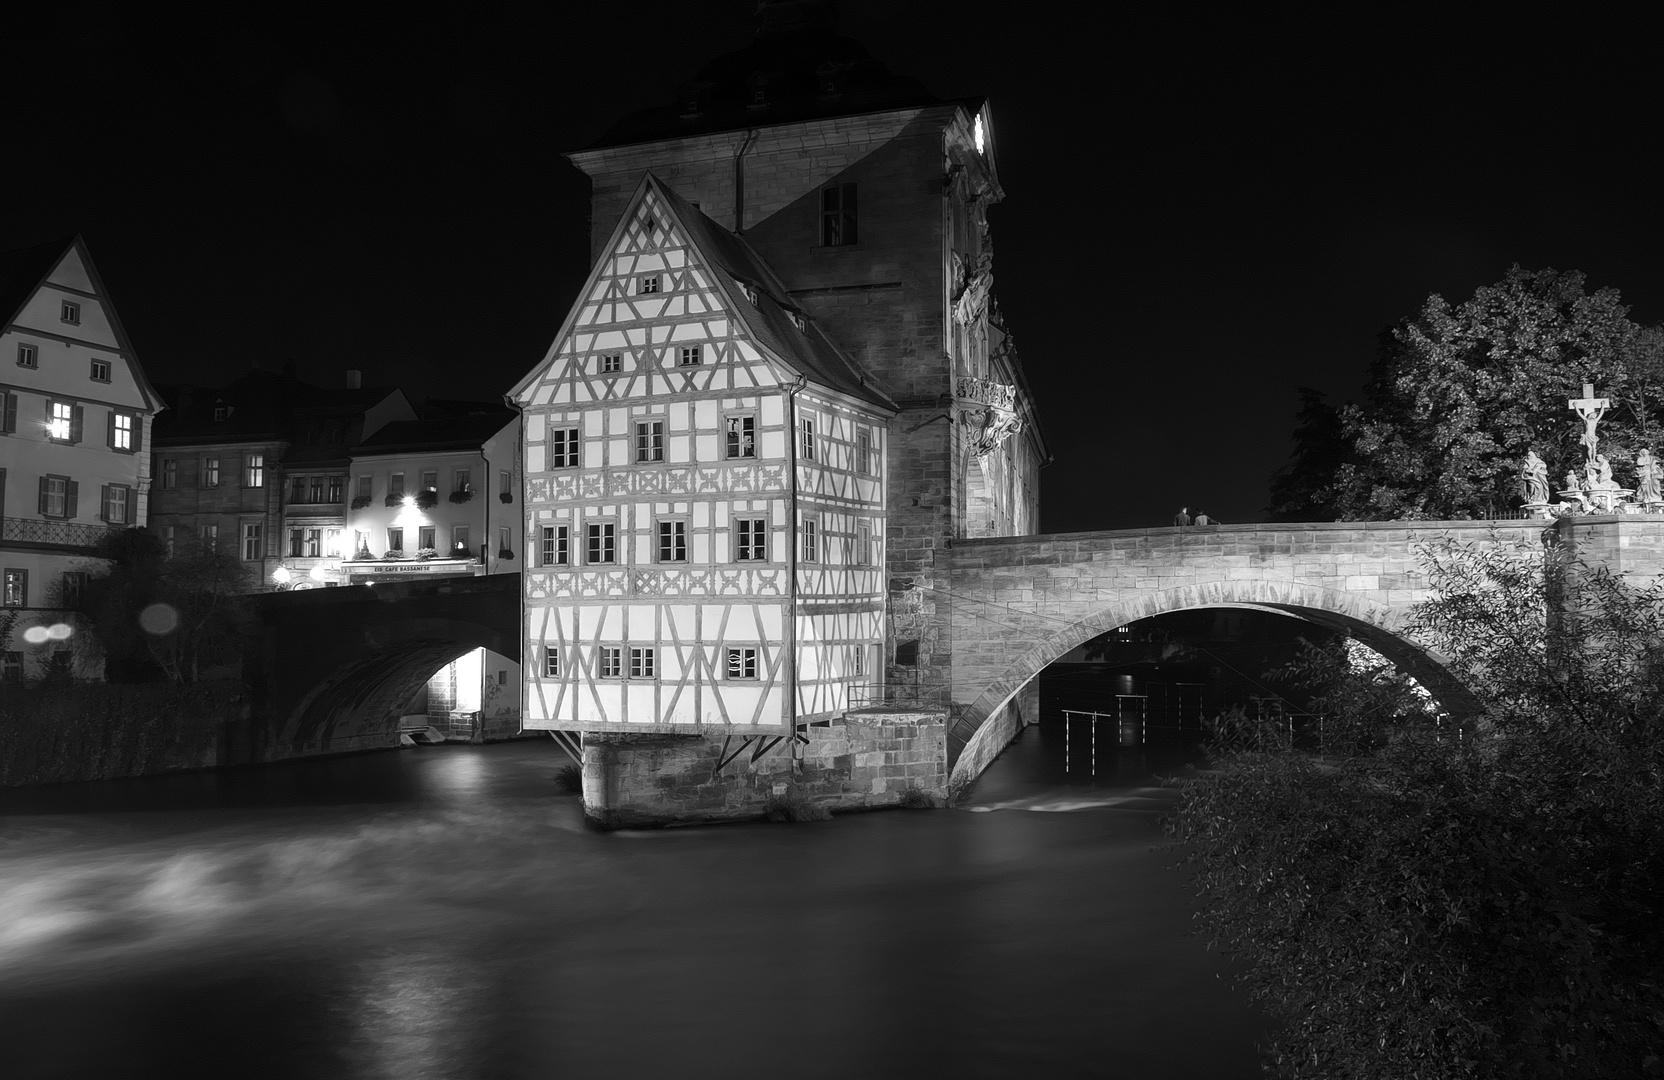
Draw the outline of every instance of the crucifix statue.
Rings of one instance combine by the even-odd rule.
[[[1598,454],[1598,442],[1596,432],[1597,424],[1610,405],[1610,399],[1594,397],[1594,384],[1583,383],[1583,397],[1579,399],[1568,399],[1568,408],[1576,412],[1584,422],[1585,430],[1581,440],[1586,452],[1587,459],[1592,463]]]

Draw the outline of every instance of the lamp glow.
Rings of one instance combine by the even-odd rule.
[[[291,580],[292,575],[289,569],[283,566],[280,566],[273,571],[272,577],[275,582],[279,584],[286,584]]]
[[[316,563],[309,569],[308,576],[315,581],[324,581],[328,573],[328,569],[323,563]]]
[[[984,152],[985,142],[985,135],[984,122],[982,116],[978,114],[974,121],[973,135],[975,148],[979,154]]]
[[[56,623],[46,628],[46,635],[49,640],[60,641],[69,639],[74,633],[73,627],[65,623]]]

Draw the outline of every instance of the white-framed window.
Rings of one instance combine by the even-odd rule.
[[[620,373],[622,368],[622,354],[605,354],[600,357],[600,373]]]
[[[111,364],[108,360],[92,359],[90,363],[90,380],[107,383],[111,381]]]
[[[264,453],[252,452],[245,455],[244,460],[244,467],[243,486],[250,489],[263,487],[265,478]]]
[[[387,532],[387,550],[402,553],[404,549],[404,531],[402,527],[388,527]]]
[[[218,488],[220,483],[220,460],[218,456],[206,456],[202,459],[201,486],[205,488]]]
[[[109,445],[114,450],[130,453],[136,449],[136,418],[133,414],[112,410],[110,416]]]
[[[298,504],[306,502],[307,491],[306,482],[306,477],[297,475],[290,478],[290,486],[288,500],[290,504]]]
[[[660,292],[661,280],[658,274],[640,276],[638,280],[638,294],[652,294]]]
[[[635,424],[635,438],[636,462],[641,463],[662,462],[664,458],[664,421],[646,421]]]
[[[560,654],[558,646],[541,646],[542,656],[541,671],[543,678],[558,678],[560,674]]]
[[[262,540],[262,523],[252,522],[242,524],[242,547],[241,556],[244,561],[256,561],[261,559],[264,554]]]
[[[815,420],[811,417],[801,417],[799,421],[800,451],[800,458],[804,461],[815,461]]]
[[[303,529],[299,527],[289,527],[288,532],[288,557],[293,558],[303,557],[305,538]]]
[[[342,554],[341,545],[343,529],[339,528],[326,528],[325,533],[325,539],[324,556],[332,558],[339,558]]]
[[[313,476],[309,478],[308,493],[308,501],[313,504],[321,504],[324,500],[324,484],[325,478],[321,476]]]
[[[757,651],[756,647],[732,647],[727,649],[726,666],[727,678],[731,680],[755,680],[758,676]]]
[[[807,516],[802,520],[801,533],[801,559],[805,562],[812,562],[817,561],[818,553],[818,520]]]
[[[327,480],[327,501],[332,504],[340,504],[343,500],[343,492],[345,477],[337,474],[329,476]]]
[[[853,561],[855,565],[864,567],[872,564],[872,525],[866,521],[859,521],[856,526],[856,534],[854,540]]]
[[[82,407],[71,402],[53,399],[49,399],[47,410],[47,438],[52,441],[74,443],[80,442],[81,432]]]
[[[870,430],[863,427],[858,430],[857,437],[857,448],[855,470],[859,473],[865,475],[876,475],[873,447],[873,438]]]
[[[178,482],[178,459],[168,458],[162,460],[161,479],[161,486],[165,489],[176,489]]]
[[[658,562],[683,562],[687,561],[686,522],[682,520],[662,520],[657,523]]]
[[[504,495],[508,495],[512,500],[513,492],[513,486],[511,472],[508,470],[500,470],[499,475],[499,483],[498,488],[499,498]]]
[[[740,561],[767,561],[767,519],[760,517],[741,517],[735,519],[735,560]]]
[[[404,472],[391,472],[389,482],[389,495],[394,496],[403,496],[404,492]]]
[[[695,345],[679,347],[679,366],[697,366],[702,364],[702,346]]]
[[[357,480],[356,498],[370,500],[373,493],[373,477],[369,475],[360,475]]]
[[[452,544],[453,557],[472,557],[473,552],[470,543],[469,527],[465,525],[453,526],[452,533],[453,537]]]
[[[500,526],[499,531],[499,549],[498,554],[500,558],[513,558],[512,541],[512,529],[508,526]]]
[[[61,321],[68,324],[76,325],[80,324],[80,304],[66,300],[61,302]]]
[[[609,522],[593,522],[586,525],[586,562],[593,564],[608,564],[616,562],[616,524]]]
[[[471,491],[471,470],[467,468],[453,470],[453,493],[461,493]]]
[[[542,526],[540,533],[540,566],[564,566],[569,564],[569,527],[564,525]]]
[[[0,583],[0,606],[13,607],[26,607],[28,598],[27,593],[27,570],[19,568],[5,568]]]
[[[131,523],[132,515],[132,489],[129,485],[112,484],[103,486],[101,519],[112,525],[125,525]]]
[[[551,429],[549,440],[549,448],[550,468],[575,468],[579,466],[579,429],[575,427]]]
[[[33,369],[38,368],[38,348],[35,344],[21,343],[18,345],[16,362],[18,366]]]
[[[437,492],[438,488],[438,470],[424,470],[421,475],[421,483],[420,490],[425,491],[431,490]]]
[[[858,243],[857,214],[857,192],[855,183],[839,183],[830,185],[821,190],[821,242],[823,246],[844,246]]]
[[[77,484],[67,476],[46,475],[41,478],[39,496],[39,511],[43,517],[66,519],[75,517],[77,512],[76,501]]]
[[[853,650],[852,665],[852,675],[862,678],[866,673],[866,655],[867,647],[863,645],[856,645]]]
[[[726,457],[732,459],[754,457],[756,453],[755,430],[755,416],[742,414],[725,417]]]
[[[598,678],[622,678],[622,648],[615,646],[600,646],[599,651],[598,662]]]
[[[436,546],[436,527],[431,525],[418,527],[418,550],[434,550]]]
[[[656,666],[656,648],[650,646],[630,647],[630,678],[655,678]]]

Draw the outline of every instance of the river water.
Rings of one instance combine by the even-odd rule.
[[[554,775],[568,761],[551,741],[437,747],[251,769],[0,792],[0,1077],[634,1078],[1007,1077],[1245,1078],[1255,1076],[1264,1021],[1230,985],[1232,967],[1191,934],[1192,899],[1162,840],[1157,818],[1171,797],[1151,777],[1182,766],[1183,752],[1098,753],[1096,779],[1083,775],[1077,734],[1072,784],[1062,771],[1061,724],[1030,728],[981,779],[961,809],[853,814],[810,825],[756,824],[605,834],[585,829],[576,797],[554,795]]]

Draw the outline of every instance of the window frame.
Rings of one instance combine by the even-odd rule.
[[[204,455],[201,459],[199,478],[201,482],[200,487],[216,489],[220,487],[221,458],[217,455]]]
[[[28,580],[29,572],[27,568],[5,567],[0,569],[0,607],[21,608],[28,608]]]
[[[616,646],[600,645],[597,650],[596,671],[596,677],[603,679],[624,679],[623,654],[623,646]]]
[[[598,373],[603,374],[622,373],[622,353],[609,353],[599,355],[599,366]]]
[[[39,370],[39,346],[33,343],[19,342],[15,365],[30,370]]]
[[[400,526],[388,526],[386,530],[387,544],[385,551],[404,552],[404,528]]]
[[[551,428],[547,442],[550,469],[580,468],[581,456],[580,452],[581,444],[580,428],[576,426]]]
[[[162,459],[160,485],[163,490],[173,490],[178,488],[178,459],[170,457]]]
[[[658,518],[655,523],[655,562],[671,564],[688,562],[688,539],[687,534],[688,518],[679,516]]]
[[[437,551],[437,527],[431,524],[418,526],[417,550],[430,549]]]
[[[724,681],[753,682],[760,680],[759,649],[755,646],[725,646]],[[736,658],[739,662],[740,674],[734,674]]]
[[[61,300],[60,315],[60,322],[71,325],[80,325],[81,321],[80,317],[81,305],[78,301]]]
[[[756,415],[755,411],[724,413],[723,420],[723,429],[725,461],[753,459],[757,457]],[[735,424],[741,425],[738,431],[733,428]]]
[[[769,562],[768,546],[769,540],[769,521],[766,515],[737,515],[732,518],[733,526],[734,562]],[[741,522],[747,523],[751,526],[749,543],[742,538]],[[749,555],[744,553],[748,551],[754,553]]]
[[[872,542],[873,526],[870,521],[862,519],[857,521],[853,540],[854,548],[854,565],[864,568],[870,568],[874,562],[872,555]]]
[[[799,450],[799,457],[801,461],[816,462],[816,425],[814,416],[800,416],[798,420]]]
[[[299,526],[289,526],[288,531],[288,558],[303,558],[304,544],[304,528]]]
[[[539,542],[539,565],[545,567],[570,565],[570,526],[562,524],[540,525]]]
[[[662,287],[662,274],[656,273],[652,274],[637,275],[637,287],[636,294],[641,296],[650,295],[662,295],[664,291]]]
[[[820,563],[819,521],[818,517],[806,514],[801,519],[799,530],[800,546],[798,561],[808,563]]]
[[[115,483],[103,485],[100,500],[100,519],[108,524],[127,526],[132,524],[136,508],[133,485]],[[111,509],[119,504],[122,516],[117,520]],[[114,497],[119,493],[119,500]]]
[[[652,464],[663,463],[665,459],[665,420],[662,418],[637,421],[634,424],[635,432],[634,436],[635,464]]]
[[[585,565],[617,565],[618,527],[617,520],[585,521]]]
[[[265,475],[266,471],[265,458],[265,452],[247,452],[243,455],[242,488],[246,490],[264,489],[265,485]]]
[[[560,678],[560,650],[558,646],[542,645],[540,649],[542,654],[539,667],[540,677],[547,679]]]
[[[679,346],[678,361],[678,367],[703,366],[703,354],[702,345],[698,344]]]
[[[261,561],[264,556],[264,547],[263,526],[261,522],[248,522],[244,521],[240,531],[240,553],[243,561],[248,562]]]
[[[65,445],[75,445],[81,442],[82,431],[83,407],[73,399],[50,394],[47,398],[46,408],[47,422],[46,436],[47,441]],[[60,407],[68,411],[62,419],[68,425],[66,434],[61,437],[54,433],[54,427],[61,421],[56,412]]]
[[[111,408],[109,415],[109,448],[118,453],[137,454],[141,440],[141,421],[138,414],[129,410]],[[121,445],[120,439],[124,434],[126,445]],[[121,428],[123,420],[127,425],[125,431]]]
[[[629,668],[628,679],[657,679],[656,646],[629,646]]]
[[[818,201],[819,225],[817,232],[821,247],[856,247],[860,242],[859,225],[858,185],[847,181],[822,185]]]

